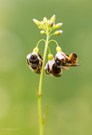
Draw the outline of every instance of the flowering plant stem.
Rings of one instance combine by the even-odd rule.
[[[39,82],[38,95],[38,112],[39,126],[39,133],[40,131],[39,135],[43,135],[43,129],[44,123],[44,119],[42,115],[42,88],[43,78],[43,74],[44,68],[46,57],[48,47],[49,39],[49,35],[47,32],[46,36],[47,35],[45,43],[45,45],[43,57],[43,62],[40,76]]]
[[[39,30],[40,28],[40,34],[44,35],[46,36],[46,40],[42,39],[40,39],[37,43],[36,47],[33,49],[32,53],[29,53],[26,58],[27,58],[27,63],[30,69],[35,72],[35,73],[40,74],[39,83],[37,94],[38,102],[38,110],[39,128],[39,135],[43,135],[43,130],[45,122],[46,116],[46,112],[48,111],[46,111],[43,116],[42,109],[42,91],[43,79],[44,69],[45,69],[46,74],[50,75],[54,77],[60,77],[62,74],[62,69],[67,69],[72,66],[75,66],[80,65],[76,62],[78,61],[78,57],[77,57],[76,53],[72,53],[69,55],[68,55],[62,51],[61,47],[59,46],[57,41],[53,39],[50,38],[53,36],[57,36],[61,34],[62,34],[63,31],[61,29],[62,23],[55,23],[56,18],[54,14],[50,19],[47,19],[45,16],[42,21],[36,20],[38,19],[33,19],[33,21],[37,26]],[[39,54],[39,45],[43,40],[45,44],[44,50],[43,57]],[[56,53],[54,56],[51,52],[49,44],[53,42],[56,44]],[[47,55],[48,55],[48,60],[48,61],[45,66],[45,62],[46,58]],[[48,49],[48,54],[47,51]]]

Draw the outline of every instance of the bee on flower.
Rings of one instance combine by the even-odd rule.
[[[75,53],[71,53],[69,56],[63,52],[59,46],[55,48],[57,49],[56,50],[57,52],[55,56],[51,55],[53,54],[48,54],[48,61],[45,67],[45,70],[46,74],[51,75],[56,77],[60,77],[62,74],[62,72],[65,68],[65,70],[72,66],[77,66],[78,64],[77,63],[78,59],[76,54]]]
[[[39,51],[37,47],[35,48],[34,48],[33,52],[28,54],[26,58],[27,58],[27,63],[30,69],[36,73],[40,74],[42,66],[42,62],[43,60],[41,55],[37,53],[39,52],[37,51]]]
[[[59,63],[57,64],[55,60],[54,61],[54,56],[52,54],[48,54],[48,61],[44,69],[45,69],[46,74],[51,75],[56,77],[60,77],[62,73],[62,70]]]
[[[78,62],[78,58],[76,53],[72,53],[69,55],[68,55],[62,51],[60,47],[58,46],[57,48],[56,46],[56,50],[57,52],[54,58],[56,63],[58,64],[59,62],[59,66],[60,65],[62,69],[67,69],[72,66],[77,66],[78,65],[77,60]]]
[[[38,74],[40,74],[39,81],[39,85],[37,89],[37,93],[36,94],[38,98],[38,108],[39,126],[39,134],[43,134],[43,127],[45,123],[47,111],[47,108],[44,114],[43,116],[42,109],[41,105],[42,89],[44,69],[46,74],[55,77],[60,77],[62,74],[63,70],[65,70],[71,67],[73,67],[79,65],[77,62],[78,62],[78,57],[76,53],[74,53],[74,52],[69,55],[68,55],[64,52],[62,50],[57,41],[52,38],[54,36],[58,36],[62,34],[63,32],[62,27],[63,23],[56,23],[56,18],[54,14],[50,19],[48,19],[45,17],[40,21],[36,19],[33,19],[33,21],[36,25],[40,31],[40,35],[41,34],[46,36],[44,40],[43,38],[38,41],[35,48],[34,47],[33,51],[26,56],[27,62],[28,65],[30,69],[34,72]],[[38,47],[42,41],[43,43],[44,41],[44,48],[43,57],[39,54],[39,50]],[[50,43],[52,42],[55,43],[56,47],[56,53],[55,55],[51,53]],[[46,61],[48,55],[48,59],[46,63]]]
[[[36,20],[38,19],[33,19],[33,21],[37,26],[40,30],[40,34],[45,35],[48,37],[47,40],[42,39],[38,41],[37,46],[34,48],[32,53],[28,54],[26,58],[27,58],[27,63],[30,69],[36,73],[39,74],[40,74],[42,70],[43,73],[43,69],[45,69],[46,74],[51,75],[56,77],[60,77],[62,75],[62,71],[68,69],[70,68],[68,67],[71,67],[79,65],[77,62],[78,60],[77,54],[75,53],[74,52],[69,55],[68,55],[62,51],[61,47],[58,44],[56,40],[50,39],[52,36],[57,36],[63,33],[63,30],[61,28],[63,24],[64,23],[56,23],[56,18],[54,14],[50,19],[47,19],[45,16],[42,21]],[[48,48],[50,49],[49,45],[50,43],[51,42],[52,42],[56,43],[57,47],[56,48],[56,54],[54,55],[50,53],[48,55],[48,62],[46,64],[45,68],[44,68],[45,62],[46,57]],[[45,57],[44,54],[42,59],[42,57],[39,53],[39,51],[38,46],[41,41],[44,41],[45,45],[45,48],[47,48],[43,50],[47,51],[43,53],[45,53]]]

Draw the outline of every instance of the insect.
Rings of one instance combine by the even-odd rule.
[[[27,63],[30,69],[36,73],[40,74],[42,66],[42,62],[43,60],[40,54],[35,53],[31,53],[27,55]]]
[[[55,56],[54,58],[56,63],[63,69],[67,69],[72,66],[77,66],[80,64],[77,63],[78,59],[76,52],[75,54],[74,52],[69,55],[68,55],[63,52],[58,52]]]
[[[77,63],[78,59],[78,58],[76,53],[72,53],[69,55],[68,55],[63,52],[57,52],[57,54],[55,55],[53,60],[49,60],[45,67],[45,70],[47,74],[57,77],[60,77],[62,74],[62,70],[64,69],[68,69],[68,68],[73,66],[77,66],[80,64]]]
[[[54,58],[53,60],[49,60],[45,67],[46,74],[48,74],[49,76],[49,74],[56,77],[60,77],[62,73],[62,70],[60,66],[57,66],[59,65],[55,62]]]

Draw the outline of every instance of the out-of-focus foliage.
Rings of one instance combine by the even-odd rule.
[[[64,33],[60,37],[56,37],[57,40],[62,48],[64,52],[70,53],[74,51],[78,54],[80,66],[75,68],[71,68],[69,71],[64,71],[61,78],[56,78],[44,75],[43,94],[43,110],[45,110],[44,106],[48,105],[48,114],[47,119],[44,130],[46,135],[57,135],[92,135],[92,72],[92,59],[91,61],[92,53],[92,4],[92,0],[45,0],[47,1],[39,0],[40,1],[32,0],[0,0],[0,135],[38,135],[38,125],[37,108],[37,104],[36,93],[38,84],[39,76],[35,74],[30,71],[26,64],[26,56],[35,46],[38,40],[42,37],[39,33],[37,27],[33,24],[32,19],[34,18],[41,19],[45,16],[49,18],[54,14],[56,14],[57,22],[63,22],[63,29]],[[52,52],[55,53],[55,48],[52,44]],[[40,51],[43,52],[43,46],[40,46]]]

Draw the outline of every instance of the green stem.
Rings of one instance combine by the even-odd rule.
[[[49,44],[52,42],[56,43],[57,46],[59,46],[57,41],[52,39],[49,41]]]
[[[42,39],[38,41],[37,46],[37,48],[41,41],[42,43],[42,41],[45,42],[45,41],[46,40]]]
[[[43,135],[43,126],[44,126],[42,114],[42,88],[43,78],[43,74],[44,68],[46,57],[48,46],[49,40],[49,36],[47,33],[47,37],[45,43],[45,47],[44,51],[43,60],[42,68],[40,76],[39,83],[38,96],[38,111],[39,125],[39,133],[40,131],[39,135]]]

